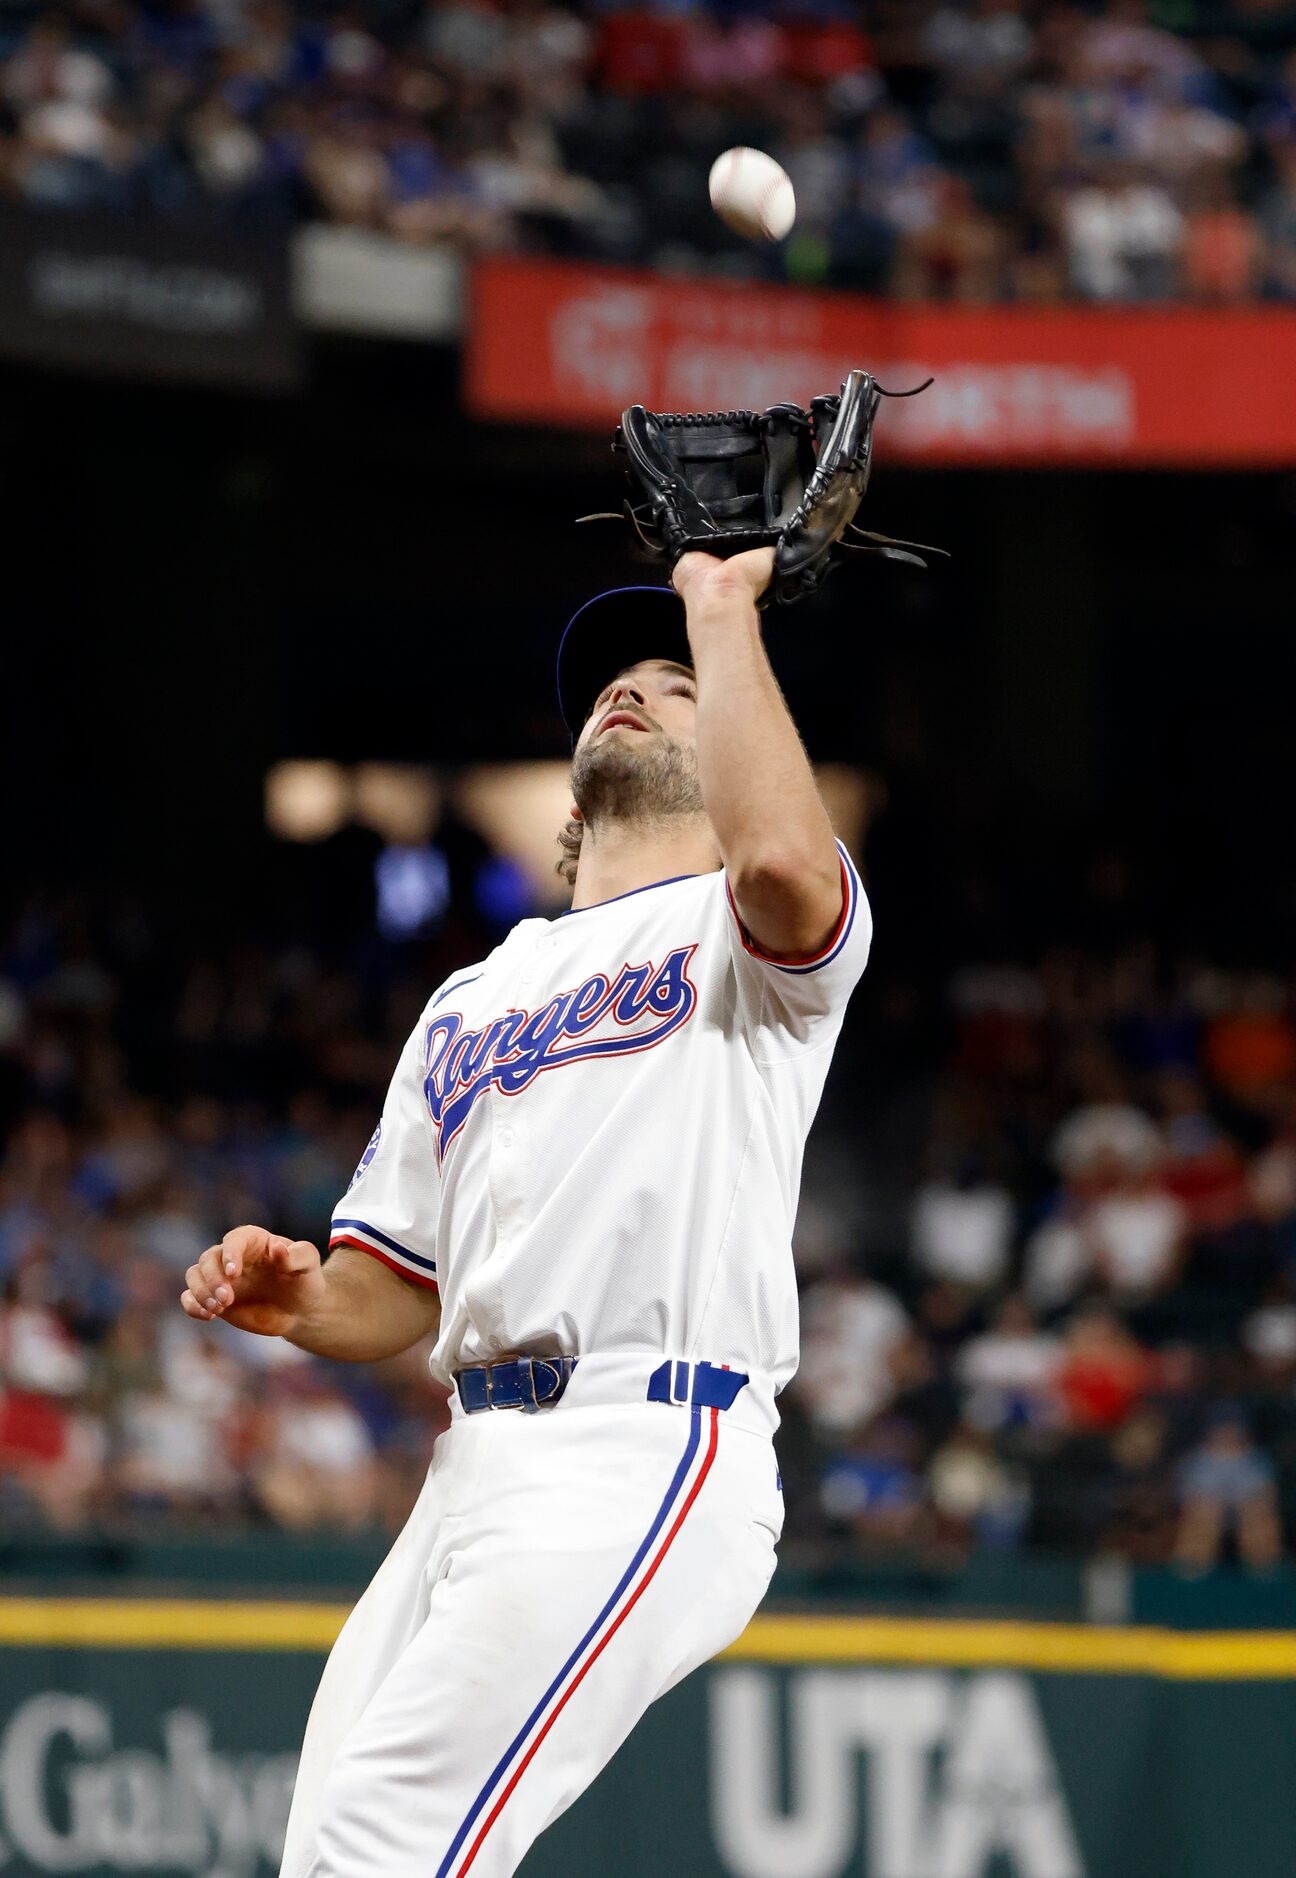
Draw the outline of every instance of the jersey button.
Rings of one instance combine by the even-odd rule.
[[[499,1136],[499,1142],[502,1148],[508,1149],[512,1147],[514,1143],[514,1132],[510,1129],[503,1129]]]

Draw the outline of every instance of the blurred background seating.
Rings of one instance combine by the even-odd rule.
[[[1113,1],[1087,6],[1007,0],[792,0],[563,5],[541,0],[372,0],[344,7],[187,0],[84,0],[61,9],[10,2],[0,9],[0,194],[45,209],[112,209],[238,229],[324,221],[472,252],[511,250],[650,265],[669,272],[745,273],[933,301],[1241,302],[1296,294],[1296,65],[1289,9],[1255,0]],[[787,247],[760,253],[735,239],[709,213],[705,183],[715,152],[737,142],[772,150],[792,174],[801,214]]]
[[[1059,945],[962,970],[933,992],[937,1044],[909,1084],[907,1127],[879,1152],[849,1087],[830,1107],[810,1161],[797,1248],[804,1290],[804,1368],[784,1398],[789,1557],[815,1558],[907,1545],[942,1561],[979,1549],[1105,1552],[1202,1570],[1221,1555],[1266,1571],[1296,1532],[1296,1037],[1289,982],[1254,970],[1224,971],[1150,947],[1110,904],[1104,946]],[[398,1524],[412,1499],[447,1407],[420,1350],[372,1369],[322,1365],[278,1343],[193,1324],[175,1306],[186,1266],[230,1225],[251,1218],[317,1240],[370,1132],[392,1060],[431,983],[498,930],[462,889],[412,938],[366,940],[363,970],[299,936],[274,944],[210,937],[200,953],[166,948],[147,904],[88,895],[21,906],[0,939],[0,1070],[5,1148],[0,1170],[0,1493],[6,1523],[77,1530],[219,1522],[298,1529]]]

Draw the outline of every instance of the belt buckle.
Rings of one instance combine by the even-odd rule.
[[[469,1367],[484,1377],[484,1401],[478,1406],[485,1410],[519,1409],[526,1413],[534,1413],[557,1402],[564,1393],[575,1365],[575,1359],[562,1357],[542,1358],[520,1357],[505,1363],[475,1365]],[[518,1381],[518,1399],[496,1400],[498,1373],[507,1369]],[[537,1388],[536,1367],[544,1368],[552,1378],[553,1386],[542,1398]]]
[[[530,1388],[531,1400],[525,1401],[520,1405],[526,1413],[534,1413],[542,1409],[554,1406],[562,1399],[575,1368],[577,1359],[559,1355],[560,1356],[522,1359]],[[541,1399],[536,1386],[535,1373],[537,1367],[543,1368],[552,1374],[554,1385],[551,1391]]]
[[[556,1402],[564,1391],[565,1382],[561,1358],[527,1358],[519,1359],[519,1368],[525,1376],[530,1397],[519,1404],[524,1413],[532,1414]],[[544,1398],[539,1397],[535,1372],[538,1365],[553,1373],[554,1387]]]
[[[487,1408],[491,1410],[514,1410],[521,1409],[529,1412],[539,1405],[535,1400],[534,1378],[531,1373],[530,1360],[526,1358],[518,1358],[507,1362],[485,1365]],[[525,1380],[524,1386],[530,1386],[531,1399],[529,1403],[524,1399],[495,1402],[496,1374],[505,1369],[512,1371]]]
[[[680,1406],[688,1405],[691,1394],[691,1365],[683,1360],[672,1363],[670,1372],[669,1399],[672,1404]]]

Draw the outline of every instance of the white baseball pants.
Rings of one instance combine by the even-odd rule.
[[[587,1401],[579,1369],[562,1401],[538,1412],[496,1411],[456,1417],[439,1442],[417,1506],[330,1653],[309,1718],[280,1878],[503,1878],[515,1872],[534,1839],[594,1780],[651,1702],[740,1634],[768,1588],[783,1513],[773,1446],[754,1414],[636,1400],[613,1405]]]

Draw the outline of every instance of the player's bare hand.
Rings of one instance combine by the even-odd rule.
[[[773,574],[775,550],[771,546],[746,551],[726,559],[693,550],[681,556],[671,577],[676,590],[689,606],[711,595],[732,595],[754,601],[763,593]]]
[[[209,1247],[186,1273],[186,1288],[179,1300],[187,1315],[206,1322],[220,1317],[240,1329],[263,1335],[285,1335],[324,1298],[324,1279],[319,1249],[308,1241],[293,1241],[257,1226],[242,1226],[227,1233],[219,1245]]]

